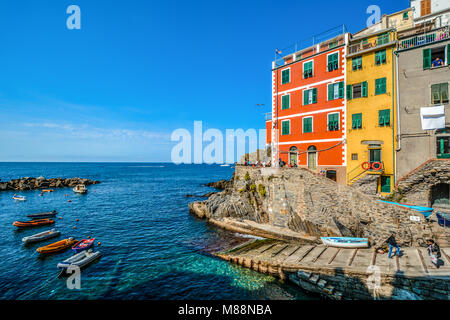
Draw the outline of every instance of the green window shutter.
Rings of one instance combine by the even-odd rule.
[[[290,122],[288,121],[283,121],[282,124],[282,135],[288,135],[290,132]]]
[[[391,191],[391,177],[389,176],[381,176],[381,192],[386,193],[390,193]]]
[[[334,85],[332,84],[328,84],[328,99],[329,101],[334,100]]]
[[[362,97],[367,97],[367,81],[366,81],[362,83]]]
[[[303,95],[303,103],[304,105],[308,105],[309,95],[309,90],[304,90],[303,93],[304,97]]]
[[[356,129],[357,127],[357,123],[356,116],[354,113],[352,116],[352,129]]]
[[[450,65],[450,44],[448,44],[447,47],[447,65]]]
[[[282,84],[285,84],[290,82],[290,69],[287,69],[282,71]]]
[[[360,113],[358,114],[353,114],[352,117],[352,129],[357,129],[362,128],[362,114]]]
[[[378,95],[380,91],[380,79],[376,79],[375,82],[375,95]]]
[[[448,83],[443,83],[440,85],[440,89],[441,103],[448,103],[449,99],[448,94]]]
[[[344,98],[344,82],[342,81],[343,82],[339,82],[339,98]]]
[[[312,89],[312,103],[317,103],[317,88],[313,88],[315,89]]]
[[[347,93],[346,93],[348,101],[349,100],[353,99],[352,98],[352,85],[347,85],[347,90],[346,88]]]
[[[303,131],[304,133],[308,133],[312,132],[312,118],[304,118],[303,121]]]
[[[357,123],[357,128],[362,128],[362,114],[360,114],[362,113],[358,114]]]
[[[386,78],[382,78],[381,81],[381,93],[386,93],[386,80],[387,80]]]
[[[334,54],[329,55],[327,59],[327,70],[330,71],[337,70],[339,66],[339,61],[338,63],[339,58],[339,54],[338,53],[334,53]]]
[[[380,59],[382,64],[386,63],[386,50],[382,50],[384,51],[381,51],[380,55]]]
[[[375,55],[375,63],[376,65],[380,65],[381,63],[381,57],[379,52],[376,52]]]
[[[283,96],[282,97],[282,110],[287,109],[291,108],[290,107],[290,95],[285,95]]]
[[[384,110],[380,110],[379,113],[379,126],[384,126]]]
[[[423,52],[423,69],[429,69],[431,66],[431,49],[424,49]]]

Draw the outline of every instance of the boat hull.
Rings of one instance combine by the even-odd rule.
[[[83,268],[87,266],[95,261],[100,258],[101,254],[99,251],[95,252],[84,251],[82,252],[74,255],[60,263],[57,264],[57,268],[63,269],[64,271],[68,268],[72,266],[76,266],[80,268]]]
[[[450,227],[450,215],[448,214],[443,213],[439,212],[436,212],[436,216],[438,220],[438,224],[442,226],[449,227]]]
[[[58,211],[54,211],[56,210],[49,212],[45,212],[33,214],[27,215],[27,217],[33,219],[44,218],[48,218],[56,216],[57,212]]]
[[[72,248],[72,249],[75,253],[79,253],[85,250],[87,250],[93,247],[94,245],[95,237],[94,239],[84,240],[82,240],[75,244]]]
[[[55,223],[54,220],[50,219],[43,219],[41,220],[35,220],[24,222],[20,221],[16,221],[12,224],[15,226],[19,228],[28,228],[41,226],[46,225],[53,224]]]
[[[44,241],[50,239],[55,238],[61,234],[61,232],[57,231],[53,229],[54,230],[50,230],[46,231],[27,237],[22,238],[22,242],[25,244],[34,243]]]
[[[65,239],[60,241],[59,241],[37,249],[36,251],[41,254],[49,254],[63,251],[74,245],[77,241],[78,240],[73,240]]]
[[[324,245],[333,247],[346,248],[366,248],[369,246],[368,243],[368,239],[366,238],[362,238],[340,237],[321,237],[321,239]]]

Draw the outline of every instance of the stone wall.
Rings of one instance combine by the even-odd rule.
[[[241,156],[239,164],[244,164],[246,160],[246,155],[248,155],[248,161],[252,162],[250,163],[254,163],[259,160],[261,162],[266,162],[266,163],[271,160],[269,156],[267,155],[268,151],[266,150],[258,149],[257,151],[252,153]]]
[[[212,195],[208,200],[189,206],[194,213],[194,207],[201,208],[201,215],[208,219],[219,220],[225,218],[231,218],[237,221],[248,220],[288,229],[309,236],[348,236],[367,237],[372,244],[380,244],[388,238],[391,232],[396,231],[400,242],[405,246],[422,243],[423,238],[430,237],[432,233],[428,224],[423,222],[423,216],[411,210],[379,202],[376,198],[362,193],[351,187],[338,184],[331,180],[302,168],[255,168],[237,165],[232,186],[219,193]],[[410,221],[410,216],[420,217],[421,222]]]
[[[431,190],[433,186],[443,183],[450,184],[450,159],[431,159],[398,180],[396,187],[396,192],[392,200],[424,206],[431,206]]]

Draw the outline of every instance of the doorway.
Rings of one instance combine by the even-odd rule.
[[[298,151],[297,147],[294,146],[289,149],[289,163],[291,166],[295,165],[296,167],[298,164]]]
[[[336,182],[337,180],[337,175],[336,170],[327,170],[326,173],[326,177]]]
[[[450,189],[449,184],[442,183],[432,187],[431,192],[431,205],[441,205],[450,206]]]
[[[308,168],[311,170],[316,170],[317,168],[317,149],[315,146],[311,146],[307,148],[308,154]]]

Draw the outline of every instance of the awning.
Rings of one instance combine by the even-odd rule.
[[[422,130],[431,130],[445,128],[445,109],[443,105],[439,106],[429,107],[422,107],[420,110],[421,118]]]

